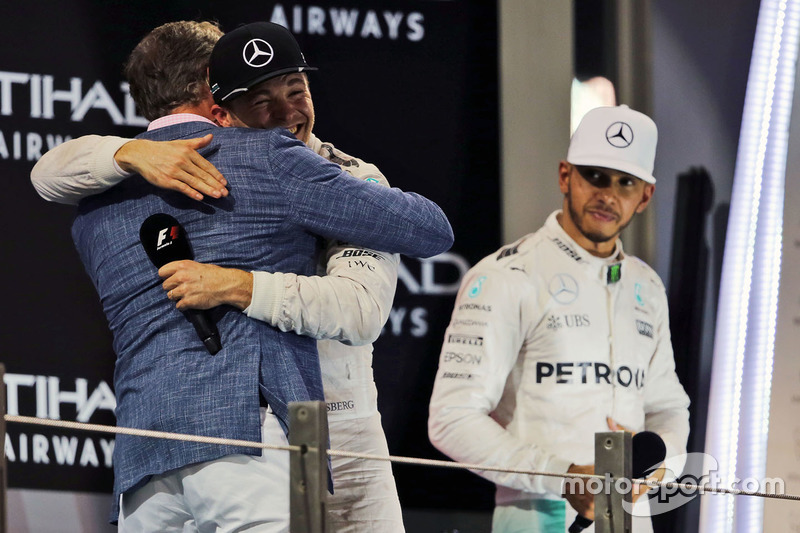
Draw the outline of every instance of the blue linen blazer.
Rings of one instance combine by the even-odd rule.
[[[74,243],[100,297],[111,330],[116,358],[114,381],[117,400],[116,415],[119,426],[256,441],[260,441],[259,391],[287,429],[289,401],[324,400],[315,340],[272,328],[227,305],[209,311],[219,327],[223,350],[211,357],[187,320],[166,297],[156,270],[139,242],[139,227],[148,216],[161,212],[175,217],[184,227],[197,261],[250,270],[281,271],[313,276],[319,237],[337,239],[388,252],[426,257],[447,251],[453,242],[452,230],[440,207],[421,196],[356,180],[312,151],[285,130],[222,128],[198,121],[156,129],[138,137],[155,140],[194,138],[213,132],[215,138],[203,153],[228,179],[229,197],[195,202],[176,192],[155,188],[136,175],[103,193],[81,201],[72,230]],[[236,453],[260,455],[260,449],[214,445],[119,435],[114,448],[114,508],[110,519],[117,520],[119,494],[141,487],[152,475]]]

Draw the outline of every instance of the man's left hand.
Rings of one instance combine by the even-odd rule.
[[[169,141],[152,141],[144,139],[134,139],[123,145],[114,156],[116,162],[123,170],[140,174],[145,180],[158,187],[177,191],[194,200],[202,200],[204,195],[216,198],[228,196],[228,191],[225,187],[227,182],[220,172],[197,151],[210,143],[214,135],[208,134],[204,137],[193,139],[181,139]]]

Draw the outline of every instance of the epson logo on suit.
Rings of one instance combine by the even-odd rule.
[[[387,39],[391,40],[404,39],[414,42],[422,40],[425,36],[424,17],[420,12],[403,13],[402,11],[380,11],[343,7],[329,7],[293,5],[278,3],[273,6],[270,22],[282,25],[296,34],[301,34],[370,39]]]
[[[480,365],[482,360],[482,355],[461,352],[445,351],[442,356],[442,361],[445,363],[461,363],[471,365]]]

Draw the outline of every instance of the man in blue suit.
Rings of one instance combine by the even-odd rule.
[[[453,233],[440,208],[422,197],[350,178],[336,165],[319,158],[286,130],[218,129],[209,119],[213,100],[204,78],[208,57],[220,31],[206,23],[171,23],[155,29],[136,47],[126,67],[132,93],[143,114],[153,121],[142,138],[157,140],[189,139],[214,132],[214,139],[203,153],[228,178],[229,194],[198,203],[170,190],[156,189],[140,177],[129,178],[109,191],[82,201],[72,230],[76,246],[101,298],[113,335],[117,360],[115,375],[118,425],[123,426],[284,444],[289,401],[323,400],[315,340],[278,331],[223,305],[211,311],[223,342],[223,350],[211,357],[191,326],[164,295],[158,277],[139,242],[139,226],[150,215],[161,212],[174,216],[185,228],[198,261],[239,268],[313,274],[318,236],[349,241],[382,250],[416,256],[431,256],[449,249]],[[128,530],[182,531],[212,529],[286,532],[288,525],[288,464],[283,452],[263,453],[256,449],[120,436],[115,449],[115,495],[122,495],[121,529]]]

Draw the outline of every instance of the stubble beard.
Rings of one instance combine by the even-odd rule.
[[[571,219],[578,230],[586,239],[596,244],[602,244],[616,239],[620,234],[632,221],[635,213],[626,221],[619,226],[618,230],[613,235],[609,236],[599,233],[590,231],[584,227],[583,218],[577,211],[574,206],[572,200],[571,191],[567,191],[567,203]]]

